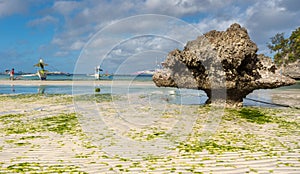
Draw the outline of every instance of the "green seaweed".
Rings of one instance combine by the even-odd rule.
[[[10,173],[31,173],[36,172],[41,173],[41,171],[43,171],[42,173],[75,173],[73,172],[80,173],[87,173],[77,169],[79,169],[79,167],[78,166],[70,165],[57,165],[59,164],[51,165],[47,165],[39,163],[33,162],[25,162],[21,163],[17,163],[9,166],[5,168],[0,168],[2,172],[4,170]]]
[[[33,136],[24,136],[19,139],[21,140],[25,140],[32,139],[41,138],[46,139],[44,138],[49,138],[49,136],[38,136],[40,135],[35,136],[31,135]]]
[[[57,115],[44,118],[33,119],[29,120],[14,120],[14,121],[7,124],[2,128],[0,129],[1,131],[6,133],[7,134],[17,134],[32,133],[49,131],[58,133],[59,134],[69,133],[74,135],[79,133],[81,131],[80,126],[79,124],[75,113],[64,113]]]
[[[16,142],[18,143],[13,143],[17,146],[24,146],[31,145],[31,143],[27,142]]]
[[[0,100],[3,101],[13,100],[17,100],[24,103],[24,102],[29,103],[43,100],[48,99],[50,99],[56,102],[63,103],[69,102],[67,103],[69,103],[73,101],[73,97],[72,95],[58,94],[18,94],[16,95],[0,95]]]
[[[42,123],[42,127],[46,127],[44,128],[50,131],[55,132],[59,134],[70,133],[72,134],[76,133],[76,127],[80,126],[79,125],[75,112],[70,114],[61,114],[56,116],[44,118],[40,120]]]
[[[181,151],[190,153],[201,152],[204,150],[206,150],[213,154],[217,153],[228,152],[234,152],[242,150],[250,150],[250,147],[248,148],[244,146],[235,146],[219,144],[211,140],[209,140],[205,142],[200,142],[198,141],[190,143],[191,142],[185,143],[187,142],[181,142],[177,147],[178,150]]]
[[[242,108],[242,109],[238,111],[240,117],[246,119],[247,121],[259,124],[263,124],[272,122],[272,117],[263,113],[257,109],[251,108],[252,109],[248,108]]]
[[[292,130],[296,130],[294,131],[300,130],[300,124],[298,122],[294,121],[288,121],[281,119],[276,119],[276,123],[278,124],[279,128],[282,128],[287,129],[291,131]]]
[[[94,101],[98,103],[106,102],[110,102],[114,100],[119,100],[120,98],[120,96],[119,95],[105,94],[93,94],[95,95],[91,94],[89,94],[84,95],[80,95],[74,96],[74,100],[77,101]]]
[[[14,122],[20,122],[20,119],[23,117],[25,117],[25,114],[7,114],[5,115],[1,115],[0,118],[0,122],[2,122],[4,124],[8,124]]]

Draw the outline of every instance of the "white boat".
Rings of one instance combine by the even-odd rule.
[[[96,80],[100,80],[101,76],[100,72],[103,71],[100,67],[101,66],[97,66],[95,69],[95,73],[94,76]]]
[[[156,71],[158,71],[163,67],[161,66],[165,63],[163,62],[162,61],[159,65],[157,58],[156,61],[156,65],[155,69],[154,69],[139,71],[136,72],[132,74],[134,75],[141,76],[150,76],[152,77]]]
[[[155,72],[155,70],[143,70],[145,71],[140,71],[133,73],[134,75],[141,76],[153,76],[153,75]]]
[[[38,76],[40,80],[45,80],[47,79],[47,75],[63,75],[70,76],[71,74],[58,71],[49,72],[48,70],[45,70],[45,66],[48,66],[48,64],[44,63],[43,59],[41,57],[38,63],[33,66],[35,66],[40,68],[41,69],[37,70],[37,73],[31,74],[20,74],[20,75],[16,77],[16,79],[20,79],[24,77],[29,77]]]

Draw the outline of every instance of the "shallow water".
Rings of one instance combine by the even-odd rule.
[[[47,80],[58,81],[66,81],[79,80],[92,81],[96,79],[91,75],[85,74],[75,74],[73,75],[68,75],[70,76],[64,75],[49,75],[47,76]],[[102,77],[101,75],[101,79],[106,80],[128,80],[147,81],[151,81],[153,77],[149,76],[145,76],[129,75],[117,75],[109,76],[103,75]],[[14,77],[18,80],[40,80],[38,77],[39,76],[23,76],[17,75]],[[9,75],[0,74],[0,80],[9,80]]]
[[[99,86],[82,86],[62,85],[58,86],[52,85],[42,85],[38,86],[28,85],[0,85],[0,94],[67,94],[71,95],[72,94],[76,95],[81,94],[111,94],[122,95],[137,94],[142,97],[153,98],[159,97],[163,100],[165,100],[171,103],[182,104],[204,104],[207,98],[205,93],[202,91],[188,89],[166,88],[159,88],[154,86],[144,85],[146,86],[141,85],[137,86],[129,86],[125,85],[121,86],[120,85],[116,86],[103,85]],[[94,91],[96,87],[102,90],[98,93]]]
[[[49,80],[66,81],[64,80],[71,81],[72,79],[81,80],[87,80],[85,86],[79,85],[37,85],[0,85],[0,94],[76,94],[95,94],[95,88],[101,88],[100,94],[119,94],[123,95],[130,94],[138,94],[145,97],[145,96],[150,99],[151,98],[159,97],[171,103],[193,105],[204,104],[207,99],[207,97],[204,91],[198,90],[185,89],[169,88],[158,88],[158,87],[141,83],[143,85],[135,85],[131,83],[135,81],[143,82],[143,81],[147,82],[151,81],[151,77],[147,76],[129,76],[123,75],[115,76],[111,79],[106,79],[111,81],[121,82],[121,84],[115,85],[106,85],[94,86],[94,82],[93,77],[85,75],[76,75],[72,76],[58,75],[49,76]],[[272,93],[275,91],[288,91],[296,94],[300,94],[300,80],[295,85],[282,87],[274,89],[267,89],[256,90],[252,93],[248,95],[244,101],[244,105],[249,106],[264,106],[271,107],[274,106],[269,104],[258,102],[250,100],[253,99],[269,103],[273,103]],[[7,75],[0,75],[0,79],[7,78]],[[32,77],[31,81],[32,80],[39,80]]]
[[[58,86],[52,85],[42,85],[38,86],[26,85],[0,85],[0,94],[76,94],[96,94],[95,89],[97,87],[101,89],[100,94],[117,94],[124,95],[133,94],[137,94],[143,97],[149,98],[151,100],[158,97],[162,100],[168,101],[170,103],[189,105],[193,105],[204,104],[207,99],[207,97],[204,91],[198,90],[185,89],[169,88],[159,88],[154,86],[144,85],[140,85],[136,86],[124,83],[124,85],[119,85],[113,86],[105,85],[97,86],[89,85],[85,86],[59,85]],[[283,87],[276,89],[260,90],[256,90],[252,93],[247,96],[247,99],[244,99],[244,106],[259,106],[274,107],[274,105],[258,102],[253,101],[248,99],[254,99],[256,100],[263,101],[268,103],[272,103],[272,92],[280,90],[283,91],[292,90],[299,95],[300,91],[300,87],[299,82],[295,85],[287,87]]]

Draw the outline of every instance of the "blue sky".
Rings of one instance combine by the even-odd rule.
[[[141,25],[137,23],[132,26],[132,22],[124,23],[120,26],[114,24],[128,17],[145,14],[152,14],[165,15],[177,18],[191,24],[198,29],[202,34],[214,29],[219,30],[224,30],[232,24],[236,22],[247,28],[251,38],[258,46],[259,52],[270,55],[269,51],[266,47],[266,43],[269,42],[271,37],[278,33],[284,32],[286,37],[300,25],[300,1],[296,0],[239,0],[228,0],[224,1],[216,0],[170,0],[166,1],[156,0],[133,0],[129,1],[121,0],[86,0],[80,1],[64,0],[0,0],[0,31],[1,35],[0,44],[0,71],[2,72],[6,69],[10,69],[14,67],[16,71],[35,72],[33,65],[42,57],[50,66],[46,68],[52,71],[74,72],[79,63],[87,63],[79,60],[82,51],[93,45],[101,51],[103,44],[97,45],[96,41],[92,44],[91,40],[105,28],[110,26],[119,27],[126,35],[126,28],[135,27],[136,30],[145,30],[144,26],[149,28],[149,25]],[[142,68],[148,68],[144,65],[149,63],[149,67],[155,66],[150,62],[156,60],[149,57],[153,56],[162,60],[168,49],[175,49],[178,43],[172,44],[165,38],[144,36],[146,37],[136,37],[132,40],[127,40],[126,44],[120,45],[115,45],[112,50],[111,56],[118,69],[128,68],[127,73],[133,72]],[[107,64],[107,67],[101,67],[107,71],[112,72],[117,70]],[[141,53],[142,48],[148,47],[148,44],[152,44],[151,51],[147,50]],[[178,32],[184,37],[186,33],[182,27]],[[138,54],[145,58],[144,63],[139,62]],[[161,48],[169,46],[163,52]],[[100,56],[103,52],[98,52],[96,56]],[[150,20],[155,27],[157,23]],[[126,62],[131,64],[123,66]],[[86,68],[87,72],[93,71]],[[160,48],[156,52],[154,48]],[[104,40],[104,37],[97,40]],[[198,36],[193,36],[190,38],[195,38]],[[130,55],[128,50],[131,50]]]

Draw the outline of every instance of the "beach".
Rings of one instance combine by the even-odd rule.
[[[112,86],[127,89],[127,93],[96,93],[92,92],[85,94],[54,94],[46,92],[42,94],[35,93],[25,94],[0,94],[0,173],[172,173],[299,173],[300,168],[299,153],[300,127],[299,90],[289,89],[271,91],[267,97],[271,97],[272,102],[290,105],[292,107],[265,107],[251,106],[235,109],[220,108],[211,106],[171,103],[174,94],[167,89],[157,89],[151,81],[144,82],[136,81],[19,81],[8,81],[2,80],[0,85],[29,86],[49,85],[54,86],[88,86],[90,90],[100,86]],[[264,97],[263,93],[252,93],[253,98]],[[136,91],[130,92],[128,85],[133,86]]]
[[[154,86],[154,83],[151,81],[141,81],[125,80],[121,81],[115,80],[95,80],[97,81],[91,80],[80,80],[76,81],[68,80],[63,81],[53,80],[47,80],[43,81],[37,80],[13,80],[15,81],[7,80],[0,80],[0,85],[36,85],[34,86],[41,85],[57,85],[55,86],[64,85],[106,85],[110,85],[127,84],[131,83],[137,85],[149,85]]]
[[[300,29],[299,25],[300,9],[300,1],[293,0],[239,1],[193,0],[161,1],[155,0],[133,1],[103,0],[56,0],[50,1],[0,0],[1,34],[0,51],[0,174],[69,174],[144,174],[245,174],[300,174]]]

